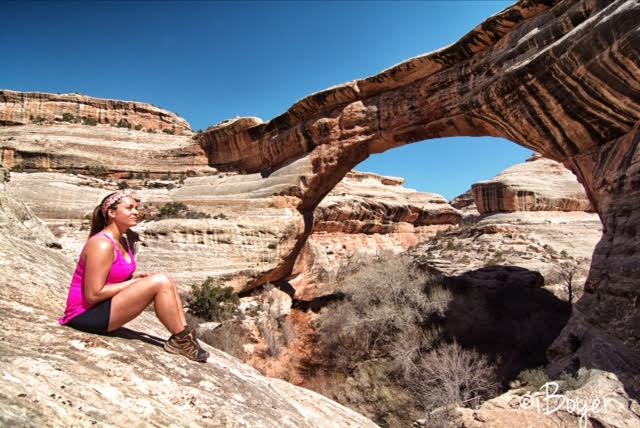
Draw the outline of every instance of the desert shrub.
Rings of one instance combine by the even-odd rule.
[[[375,263],[371,263],[356,273],[347,277],[343,283],[343,291],[345,298],[324,311],[320,316],[319,335],[319,343],[331,356],[337,368],[348,371],[353,362],[362,359],[374,358],[389,355],[392,349],[395,354],[413,354],[415,351],[398,349],[398,335],[405,335],[426,340],[417,344],[418,348],[429,347],[432,340],[418,332],[420,326],[430,317],[442,314],[451,298],[450,293],[442,288],[433,276],[416,268],[407,257],[394,257]],[[416,345],[409,340],[402,340],[413,349]]]
[[[283,317],[278,319],[278,325],[281,331],[283,341],[285,346],[292,344],[295,338],[295,332],[293,326],[289,317]]]
[[[202,341],[226,353],[234,356],[240,359],[244,359],[246,356],[243,346],[245,337],[245,332],[241,325],[237,322],[232,320],[221,323],[223,324],[216,329],[204,332],[199,337]]]
[[[418,368],[416,364],[425,349],[432,349],[438,344],[442,336],[442,332],[440,328],[436,327],[425,329],[421,326],[414,324],[398,334],[394,346],[390,348],[389,354],[394,372],[399,374],[401,379],[409,379]]]
[[[22,172],[26,169],[27,165],[26,165],[25,161],[21,161],[10,168],[11,171],[16,172]]]
[[[33,119],[33,123],[38,124],[43,124],[47,122],[47,119],[43,116],[38,116]]]
[[[82,118],[82,122],[84,125],[93,126],[97,126],[97,120],[93,118]]]
[[[76,118],[73,114],[69,113],[63,113],[62,117],[62,121],[69,122],[76,122]]]
[[[119,182],[118,183],[117,185],[118,189],[124,189],[128,188],[128,184],[127,181],[123,180]]]
[[[160,209],[159,215],[161,218],[180,217],[184,211],[185,212],[189,210],[186,204],[179,202],[170,202],[163,205]]]
[[[561,373],[559,380],[559,392],[562,393],[569,391],[575,390],[581,388],[586,382],[588,378],[587,372],[585,368],[580,368],[578,372],[574,375],[567,373]]]
[[[520,383],[521,385],[526,386],[528,390],[532,391],[536,391],[546,383],[549,382],[549,379],[541,366],[536,368],[524,370],[518,374],[516,378]]]
[[[266,345],[266,353],[270,356],[276,358],[279,356],[282,349],[282,345],[277,326],[277,321],[272,318],[266,317],[258,320],[257,325],[259,331]]]
[[[116,126],[119,128],[126,128],[130,129],[132,127],[130,123],[126,118],[122,118],[117,124]]]
[[[85,169],[89,175],[92,175],[96,177],[102,177],[108,174],[108,170],[104,167],[100,165],[87,165],[86,164]]]
[[[209,214],[201,212],[189,210],[187,210],[184,214],[184,218],[193,219],[212,218]]]
[[[173,129],[163,129],[162,132],[170,135],[174,135],[175,134],[175,130]]]
[[[413,405],[414,399],[408,391],[393,380],[392,373],[388,360],[376,360],[374,361],[363,361],[358,363],[351,374],[346,374],[342,372],[320,372],[308,379],[304,386],[312,389],[340,403],[347,403],[349,407],[370,418],[383,427],[408,427],[422,414]]]
[[[181,202],[170,202],[165,204],[161,207],[157,216],[155,219],[174,218],[180,218],[195,219],[208,218],[212,217],[209,214],[190,210],[188,206]]]
[[[219,287],[213,278],[209,277],[200,285],[196,285],[192,286],[192,294],[186,299],[190,312],[197,316],[202,318],[207,321],[223,321],[229,319],[235,312],[239,304],[239,296],[234,292],[232,287]]]
[[[422,408],[429,410],[450,405],[470,407],[478,404],[485,399],[491,396],[499,390],[499,384],[496,379],[495,369],[488,360],[475,350],[463,348],[455,342],[442,345],[429,352],[422,355],[416,364],[417,368],[407,380],[410,389],[421,401]]]

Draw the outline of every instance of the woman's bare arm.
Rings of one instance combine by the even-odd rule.
[[[85,262],[84,291],[85,297],[88,302],[93,305],[114,296],[119,292],[137,280],[138,279],[131,279],[120,283],[112,284],[105,288],[105,283],[114,260],[114,249],[112,244],[108,241],[104,239],[90,239],[87,244],[84,251]]]

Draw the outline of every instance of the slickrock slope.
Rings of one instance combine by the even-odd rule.
[[[32,124],[21,126],[0,127],[0,160],[5,167],[20,170],[35,172],[39,171],[82,172],[86,174],[110,176],[114,178],[125,177],[133,172],[142,173],[155,177],[168,172],[187,174],[210,173],[216,171],[207,166],[207,160],[202,150],[188,136],[172,135],[161,133],[157,134],[103,125],[92,126],[64,123],[55,125],[43,124]]]
[[[13,194],[7,190],[7,183],[10,179],[10,173],[5,169],[0,167],[0,234],[6,234],[18,238],[34,242],[43,245],[51,246],[56,240],[45,224],[39,218],[35,217],[32,211],[23,203],[19,202]]]
[[[491,180],[477,183],[472,186],[473,195],[478,211],[482,214],[496,212],[531,211],[593,211],[583,187],[576,179],[575,175],[568,170],[561,164],[549,159],[544,159],[536,156],[529,159],[526,163],[513,166]]]
[[[54,124],[68,122],[83,123],[91,125],[102,124],[151,132],[163,132],[180,135],[191,134],[191,128],[187,122],[173,113],[145,103],[95,98],[76,94],[59,94],[28,92],[19,92],[7,90],[0,90],[0,125]]]
[[[255,119],[240,119],[211,128],[198,139],[214,168],[235,168],[246,172],[270,171],[304,156],[313,168],[301,197],[303,210],[312,210],[349,170],[373,153],[433,137],[486,135],[503,137],[566,165],[585,187],[588,198],[604,224],[604,236],[596,249],[584,296],[578,305],[592,327],[584,331],[625,345],[607,347],[609,366],[630,352],[640,353],[640,321],[636,303],[640,297],[640,235],[635,232],[640,221],[639,153],[640,139],[640,3],[634,0],[535,0],[521,1],[484,22],[452,46],[403,62],[377,75],[337,86],[305,97],[280,116],[264,124]],[[616,371],[626,387],[640,392],[640,373],[636,370],[627,377]],[[557,345],[563,358],[577,357],[580,350],[566,343]],[[591,336],[576,331],[579,343],[586,344]],[[593,367],[602,368],[606,361],[600,358]]]
[[[459,223],[460,214],[448,204],[444,198],[435,194],[418,192],[403,187],[402,179],[352,171],[348,173],[345,177],[321,202],[314,211],[313,230],[294,266],[290,283],[295,290],[294,298],[301,300],[310,300],[335,293],[339,275],[350,266],[361,264],[384,253],[395,254],[406,251],[434,235],[438,231],[448,228]]]
[[[365,418],[313,392],[293,386],[283,381],[263,377],[256,370],[210,347],[212,355],[207,363],[199,364],[162,351],[161,342],[167,335],[151,313],[145,313],[130,325],[131,329],[112,336],[99,336],[82,333],[57,325],[57,318],[62,313],[67,284],[74,268],[71,260],[39,243],[14,236],[8,219],[21,216],[29,210],[23,207],[11,215],[4,202],[14,198],[0,183],[3,210],[0,215],[4,233],[0,234],[0,251],[3,255],[0,265],[0,318],[3,326],[0,339],[0,424],[10,426],[121,426],[145,424],[163,426],[293,427],[376,426]],[[21,225],[15,224],[15,234],[21,233]]]

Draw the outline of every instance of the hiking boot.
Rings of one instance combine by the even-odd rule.
[[[200,362],[206,362],[210,354],[202,348],[197,341],[194,330],[190,328],[186,328],[183,332],[171,336],[164,344],[164,349],[170,353],[183,355],[192,360]]]

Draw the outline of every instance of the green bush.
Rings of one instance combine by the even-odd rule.
[[[86,165],[85,168],[88,174],[97,177],[102,177],[108,174],[108,170],[104,167],[100,165]]]
[[[93,118],[83,118],[81,122],[85,125],[93,126],[97,126],[97,120]]]
[[[164,205],[160,208],[159,213],[156,219],[175,218],[199,219],[204,218],[208,218],[212,217],[209,214],[190,210],[188,206],[183,203],[179,202],[169,202]]]
[[[517,379],[519,381],[523,384],[528,387],[529,390],[534,390],[536,391],[546,383],[549,382],[549,379],[541,366],[537,368],[524,370],[518,374]]]
[[[118,189],[124,189],[128,188],[128,185],[126,181],[124,180],[121,181],[117,183],[119,184],[117,185]]]
[[[164,205],[160,208],[160,212],[159,214],[160,218],[171,218],[180,217],[185,212],[189,210],[187,206],[183,203],[179,202],[169,202]]]
[[[131,124],[130,123],[126,118],[122,118],[117,124],[116,126],[120,128],[126,128],[130,129],[131,128]]]
[[[582,368],[574,375],[564,372],[560,376],[560,392],[563,393],[569,391],[575,390],[581,388],[585,384],[588,379],[587,373],[584,368]]]
[[[239,302],[239,297],[234,291],[232,287],[219,287],[213,278],[209,277],[200,285],[194,285],[192,288],[192,294],[188,297],[187,302],[191,313],[208,321],[223,321],[229,319],[237,309]]]
[[[25,162],[23,161],[22,161],[18,163],[11,168],[10,169],[11,171],[18,172],[22,172],[25,170],[26,166]]]
[[[62,117],[62,121],[69,122],[76,122],[76,118],[73,114],[69,113],[63,113]]]

